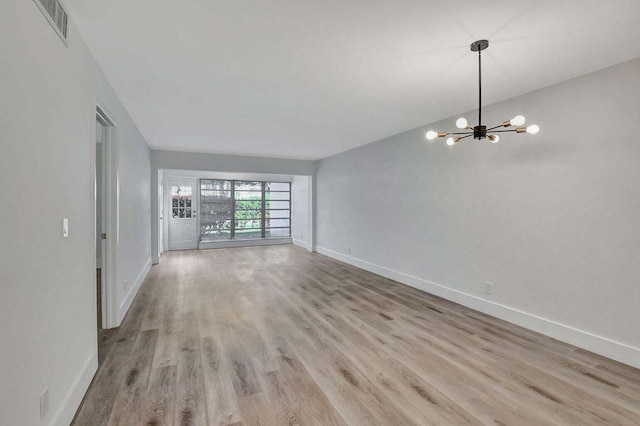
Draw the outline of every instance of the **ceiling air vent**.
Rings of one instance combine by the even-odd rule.
[[[58,0],[33,0],[43,13],[56,32],[66,44],[67,40],[68,19],[68,15]]]

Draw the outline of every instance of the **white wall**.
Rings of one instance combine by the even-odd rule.
[[[114,132],[116,136],[115,141],[118,152],[118,180],[119,204],[117,208],[118,224],[117,237],[117,270],[116,291],[117,325],[121,323],[151,266],[151,239],[150,228],[151,206],[150,151],[144,139],[128,116],[117,117],[118,128]]]
[[[640,119],[640,59],[635,60],[496,104],[482,111],[487,124],[499,123],[520,112],[542,127],[538,136],[506,134],[498,145],[471,140],[449,148],[442,140],[427,142],[424,136],[426,129],[455,130],[454,118],[408,132],[320,161],[317,173],[317,237],[318,251],[633,365],[640,368],[640,301],[638,257],[640,253],[640,198],[637,191],[640,186]],[[494,282],[494,295],[484,294],[484,281]],[[465,114],[470,122],[476,122],[477,112]]]
[[[291,214],[291,232],[294,243],[311,250],[311,228],[310,223],[311,201],[311,177],[307,176],[294,176],[291,186],[292,209]]]
[[[0,22],[0,181],[5,190],[0,193],[0,239],[0,402],[0,425],[40,425],[39,396],[44,387],[49,389],[51,411],[41,424],[69,424],[97,366],[94,218],[89,210],[95,192],[90,179],[95,133],[96,97],[119,126],[114,133],[114,142],[119,145],[120,222],[118,279],[124,292],[123,282],[135,280],[145,264],[149,246],[149,151],[144,140],[120,103],[72,24],[69,29],[69,48],[64,46],[33,1],[2,2]],[[63,217],[70,218],[70,237],[63,240],[61,231]]]

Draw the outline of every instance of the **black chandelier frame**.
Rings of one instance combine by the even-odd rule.
[[[505,129],[497,130],[495,129],[511,127],[515,119],[505,121],[501,124],[489,128],[482,124],[482,51],[488,48],[490,42],[484,39],[473,42],[470,46],[471,52],[478,52],[478,96],[479,100],[478,117],[478,125],[474,126],[466,125],[467,131],[457,132],[429,132],[434,134],[433,140],[436,136],[442,138],[447,136],[456,135],[451,144],[456,143],[463,139],[471,137],[475,139],[480,140],[488,138],[493,142],[497,142],[499,138],[495,133],[527,133],[536,134],[539,130],[538,126],[522,127],[516,127],[512,129]],[[519,116],[521,120],[520,124],[524,124],[524,117]]]

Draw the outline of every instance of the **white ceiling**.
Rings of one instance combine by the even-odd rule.
[[[116,91],[152,148],[160,149],[310,159],[322,158],[475,108],[477,103],[477,56],[469,51],[470,42],[487,37],[492,44],[483,54],[483,93],[485,105],[640,56],[640,1],[636,0],[370,0],[135,0],[63,0],[71,16]]]

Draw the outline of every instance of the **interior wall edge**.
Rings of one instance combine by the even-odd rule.
[[[141,270],[136,279],[133,285],[119,307],[118,314],[118,326],[121,324],[132,303],[135,298],[142,283],[151,269],[152,263],[151,259],[149,259]]]
[[[98,353],[96,349],[88,358],[80,371],[73,384],[63,401],[60,408],[51,421],[50,425],[55,426],[61,426],[70,424],[88,389],[98,368]]]
[[[298,239],[292,238],[293,242],[293,244],[301,247],[304,248],[309,251],[313,251],[311,249],[311,245],[308,243]]]
[[[418,277],[375,264],[322,247],[316,246],[316,252],[321,254],[428,293],[528,329],[636,368],[640,368],[640,348],[628,345],[536,315],[485,299]]]

